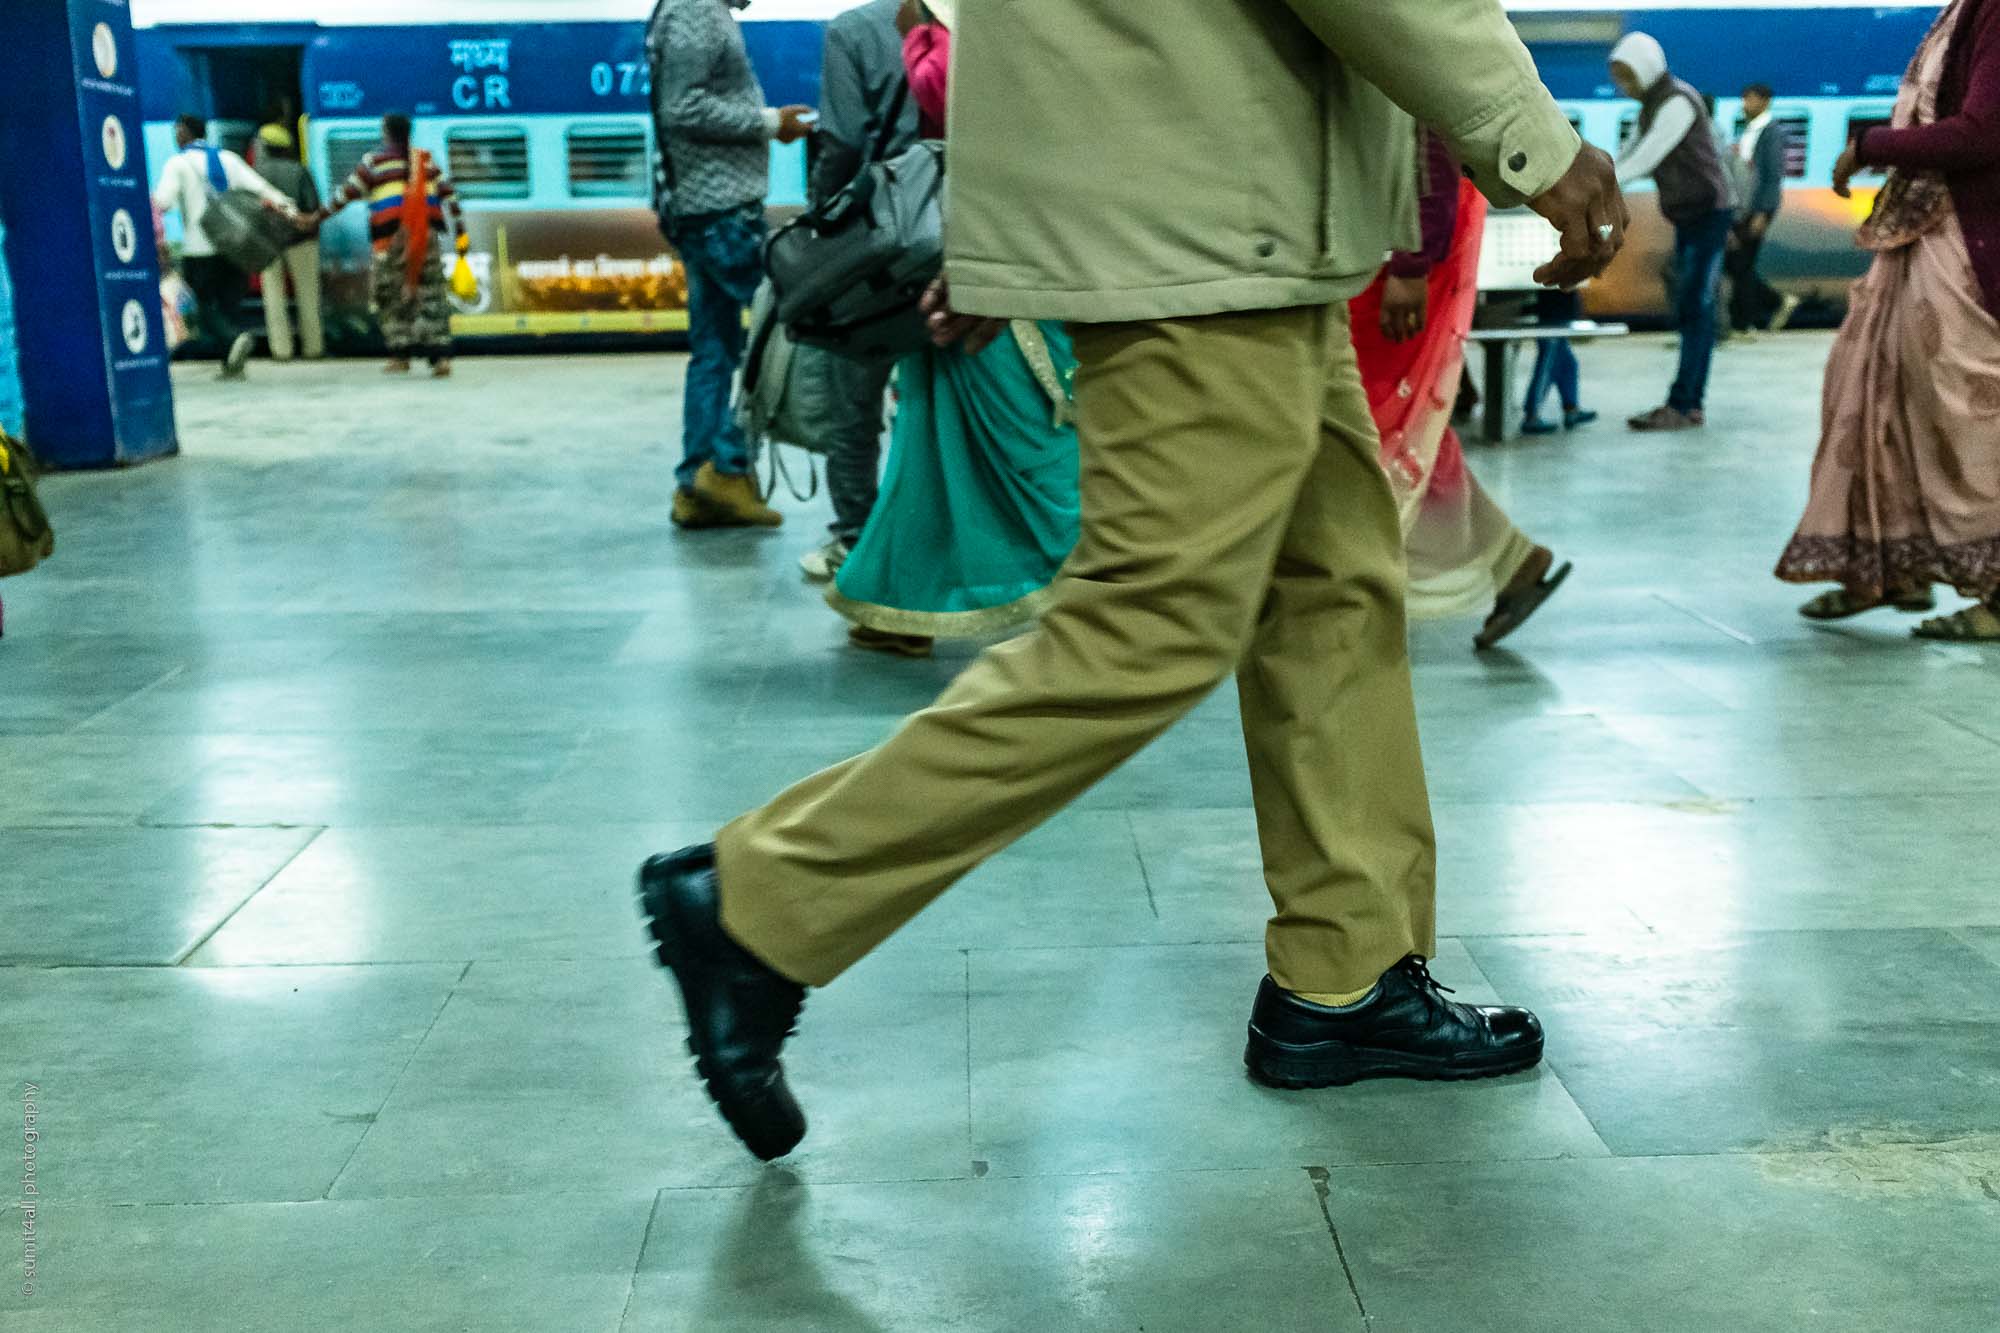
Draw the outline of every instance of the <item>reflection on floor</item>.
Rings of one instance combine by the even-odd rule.
[[[2000,1290],[2000,871],[1989,844],[2000,774],[2000,651],[1916,644],[1890,616],[1812,629],[1768,572],[1802,501],[1826,339],[1808,334],[1725,352],[1708,433],[1648,440],[1611,428],[1473,455],[1482,478],[1579,573],[1506,653],[1474,657],[1467,623],[1418,631],[1418,682],[1446,870],[1440,976],[1466,996],[1532,1004],[1550,1027],[1548,1066],[1499,1083],[1278,1094],[1247,1084],[1239,1060],[1265,905],[1228,696],[965,885],[809,1008],[792,1064],[815,1130],[787,1169],[761,1169],[730,1141],[685,1069],[671,991],[645,962],[627,885],[635,863],[879,736],[962,666],[858,657],[794,570],[825,514],[805,506],[781,534],[676,538],[665,522],[680,363],[670,358],[466,362],[454,383],[382,384],[366,364],[256,368],[244,387],[180,377],[186,457],[124,474],[52,478],[59,558],[8,587],[0,692],[0,1078],[39,1089],[40,1292],[0,1282],[0,1327],[50,1329],[1306,1330],[1992,1328]],[[1663,342],[1589,349],[1586,391],[1609,420],[1654,403],[1671,370]],[[422,408],[434,428],[416,444],[384,426]]]

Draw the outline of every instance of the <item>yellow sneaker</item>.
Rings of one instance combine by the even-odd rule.
[[[760,498],[753,480],[747,475],[720,474],[710,462],[703,465],[696,477],[693,487],[694,494],[709,512],[711,524],[719,526],[781,526],[784,517]]]

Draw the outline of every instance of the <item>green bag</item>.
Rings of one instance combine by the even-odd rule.
[[[54,537],[48,517],[34,490],[34,461],[26,446],[0,432],[0,577],[24,573],[54,554]]]

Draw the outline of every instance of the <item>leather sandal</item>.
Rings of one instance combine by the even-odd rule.
[[[1552,570],[1555,562],[1553,553],[1539,548],[1537,553],[1500,595],[1491,614],[1474,640],[1475,649],[1481,651],[1494,647],[1522,626],[1564,583],[1573,570],[1573,563],[1567,562]]]
[[[2000,614],[1987,606],[1974,605],[1953,614],[1924,621],[1912,630],[1913,636],[1930,640],[1954,642],[2000,642]]]

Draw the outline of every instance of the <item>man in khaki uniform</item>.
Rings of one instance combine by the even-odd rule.
[[[1409,681],[1400,529],[1349,339],[1345,308],[1393,249],[1416,248],[1416,118],[1440,131],[1496,205],[1531,203],[1565,233],[1544,280],[1569,286],[1601,270],[1621,245],[1626,217],[1608,157],[1579,143],[1495,0],[977,0],[957,7],[946,294],[933,293],[937,337],[982,336],[990,319],[1035,318],[1074,322],[1083,534],[1039,629],[988,653],[877,750],[815,776],[723,829],[716,844],[653,858],[640,876],[657,955],[680,983],[699,1070],[729,1123],[757,1156],[783,1156],[806,1132],[778,1058],[808,986],[827,984],[973,867],[1047,818],[1159,735],[1223,680],[1236,676],[1273,915],[1246,1056],[1254,1075],[1279,1086],[1320,1086],[1387,1074],[1459,1079],[1522,1070],[1540,1059],[1543,1033],[1531,1013],[1445,1001],[1424,965],[1433,947],[1434,843]]]

